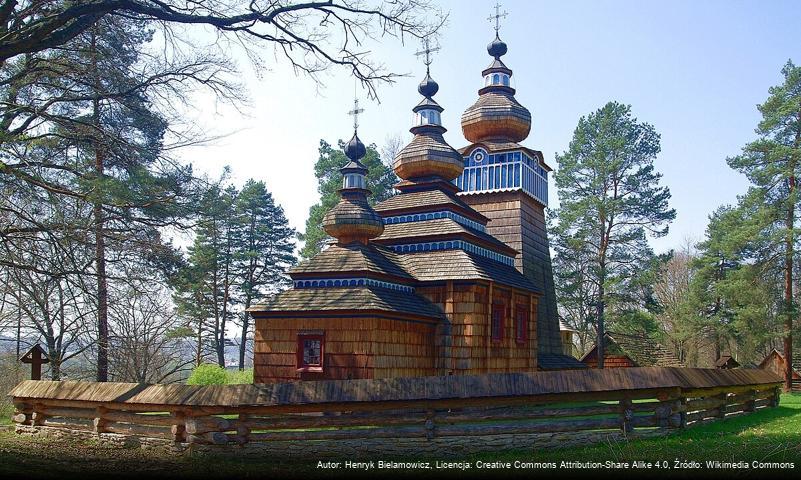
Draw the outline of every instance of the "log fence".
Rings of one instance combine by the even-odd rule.
[[[781,380],[766,371],[653,368],[632,368],[613,370],[542,372],[526,374],[498,374],[458,377],[425,377],[414,379],[354,380],[230,386],[141,385],[112,383],[24,381],[11,392],[16,409],[13,419],[18,433],[48,433],[70,437],[98,437],[126,444],[157,444],[179,449],[229,449],[237,446],[276,454],[445,453],[582,444],[604,439],[659,435],[685,427],[778,406]]]

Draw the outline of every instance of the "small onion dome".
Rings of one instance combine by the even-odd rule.
[[[487,46],[487,50],[489,54],[497,59],[506,54],[508,50],[507,48],[507,44],[500,39],[496,33],[495,39]]]
[[[337,205],[327,212],[322,221],[323,228],[328,234],[337,239],[340,244],[346,244],[356,241],[366,243],[370,239],[380,236],[384,230],[382,218],[368,204],[364,190],[361,190],[361,194],[347,194],[344,188],[342,192],[343,197]]]
[[[357,133],[354,130],[354,135],[345,146],[344,151],[345,155],[350,159],[354,161],[357,161],[365,156],[366,152],[366,148],[365,146],[358,137]]]
[[[425,97],[432,97],[439,91],[439,85],[433,79],[428,72],[423,80],[418,86],[418,92]]]

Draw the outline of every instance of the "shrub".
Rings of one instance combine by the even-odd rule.
[[[253,368],[240,371],[239,370],[227,371],[228,377],[228,384],[253,384]]]
[[[30,371],[29,366],[20,364],[14,354],[4,353],[0,355],[0,425],[10,423],[14,411],[14,407],[10,397],[5,395],[19,382],[29,377]]]
[[[236,384],[253,384],[253,369],[246,369],[242,371],[236,370],[228,370],[215,364],[205,363],[195,368],[187,380],[187,385],[213,385]]]
[[[225,369],[215,364],[206,363],[198,366],[193,370],[187,381],[187,385],[223,385],[228,383],[228,377]]]

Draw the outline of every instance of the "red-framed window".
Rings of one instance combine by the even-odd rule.
[[[504,324],[506,313],[506,307],[502,304],[493,304],[492,308],[491,323],[490,327],[491,333],[491,340],[494,342],[501,342],[504,336]]]
[[[297,340],[297,370],[303,372],[322,372],[324,367],[325,343],[324,333],[299,333]]]
[[[515,311],[515,339],[518,344],[524,344],[528,341],[529,318],[529,312],[527,306],[518,304]]]

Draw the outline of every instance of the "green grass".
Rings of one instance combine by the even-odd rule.
[[[624,443],[604,444],[575,448],[555,450],[537,453],[537,460],[552,461],[565,459],[629,461],[636,460],[653,461],[671,459],[736,461],[741,460],[773,462],[794,461],[801,469],[801,394],[783,394],[778,408],[762,410],[754,414],[731,417],[722,422],[712,422],[659,438],[629,441]],[[515,459],[526,452],[519,451],[490,456],[492,458]],[[476,459],[489,458],[485,455],[478,455]]]
[[[400,475],[413,476],[430,473],[438,477],[462,477],[467,474],[500,476],[519,475],[529,477],[546,476],[550,478],[569,472],[562,470],[515,470],[489,471],[473,469],[463,472],[456,470],[405,471],[391,470],[316,470],[317,458],[272,458],[268,456],[252,457],[239,456],[235,447],[230,455],[178,456],[140,449],[115,449],[98,445],[78,444],[43,438],[20,437],[7,430],[0,432],[0,477],[17,478],[23,471],[28,478],[107,477],[110,471],[116,477],[128,475],[144,478],[160,475],[176,478],[254,478],[383,476],[388,478]],[[674,460],[705,462],[709,460],[729,461],[792,462],[801,469],[801,394],[784,394],[779,407],[694,427],[663,437],[542,451],[522,450],[483,454],[451,459],[459,461],[524,461],[545,462],[580,461],[585,462],[668,461],[671,467]],[[750,469],[746,472],[715,472],[730,477],[742,477],[743,473],[755,475],[761,471]],[[583,470],[569,474],[596,477],[604,472],[596,470]],[[637,470],[622,470],[614,475],[637,474],[642,478],[644,472]],[[680,477],[687,477],[699,471],[673,472]],[[777,478],[792,477],[791,471],[783,470]],[[663,470],[647,471],[647,476],[657,476]],[[405,458],[396,460],[415,461],[422,458]],[[445,460],[446,455],[429,460]]]

